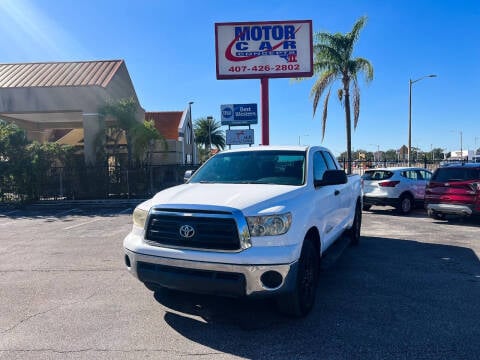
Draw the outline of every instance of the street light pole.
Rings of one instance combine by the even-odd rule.
[[[411,162],[411,120],[412,100],[412,84],[413,84],[426,78],[432,77],[436,77],[438,75],[434,74],[430,74],[432,75],[427,75],[420,78],[414,80],[410,79],[409,80],[409,120],[408,141],[408,166],[410,166]]]
[[[191,101],[187,104],[189,105],[189,109],[190,119],[193,124],[193,121],[191,109],[191,105],[195,103],[192,101]]]

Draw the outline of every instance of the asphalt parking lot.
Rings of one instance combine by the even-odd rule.
[[[236,359],[479,359],[480,348],[480,222],[454,220],[446,222],[432,220],[419,210],[407,217],[398,216],[389,208],[372,207],[373,212],[364,212],[361,246],[345,248],[324,262],[316,306],[306,319],[295,320],[279,315],[269,299],[228,299],[166,291],[153,294],[126,271],[123,262],[122,240],[130,228],[132,208],[114,209],[11,210],[0,212],[0,359],[183,359],[187,358]]]

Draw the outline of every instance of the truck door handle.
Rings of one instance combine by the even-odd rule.
[[[340,194],[340,191],[339,190],[335,190],[334,193],[335,197],[336,196]]]

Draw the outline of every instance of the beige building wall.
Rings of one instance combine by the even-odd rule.
[[[173,140],[167,140],[166,143],[159,141],[156,142],[152,153],[152,165],[162,165],[183,164],[182,159],[182,155],[183,143],[179,141]]]
[[[95,143],[98,135],[104,132],[106,123],[98,113],[100,108],[108,101],[116,101],[121,99],[133,97],[138,104],[138,99],[126,67],[123,62],[105,89],[100,86],[71,86],[0,88],[0,117],[17,124],[26,131],[29,139],[42,142],[47,141],[52,129],[60,129],[83,128],[85,136],[84,141],[85,163],[94,164],[96,154]],[[139,110],[136,117],[138,122],[144,122],[144,111],[139,105]]]

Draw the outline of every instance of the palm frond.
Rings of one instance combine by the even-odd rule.
[[[353,103],[354,123],[354,129],[356,129],[358,123],[360,110],[360,91],[358,85],[357,79],[355,76],[353,79]]]
[[[313,118],[315,117],[316,111],[318,104],[320,98],[322,93],[319,91],[315,91],[313,94]]]
[[[342,54],[337,49],[333,47],[328,44],[316,44],[314,47],[314,63],[338,64],[342,62]]]
[[[358,39],[360,32],[365,25],[367,21],[368,18],[365,16],[363,16],[359,18],[354,25],[351,31],[348,35],[353,41],[354,44]]]
[[[315,115],[316,111],[320,97],[321,97],[325,90],[329,85],[330,84],[335,81],[336,77],[336,72],[332,71],[328,71],[330,72],[324,72],[317,80],[313,86],[311,92],[311,96],[313,96],[313,118]]]
[[[321,73],[334,71],[335,72],[339,72],[340,70],[336,62],[327,60],[323,60],[325,61],[314,61],[313,65],[314,73],[317,74],[321,74]]]
[[[361,72],[365,73],[365,80],[367,83],[373,80],[374,74],[374,72],[372,64],[367,60],[363,58],[357,58],[353,60],[355,64],[356,69],[356,73]]]
[[[326,124],[328,112],[328,103],[331,90],[331,88],[330,88],[325,98],[323,111],[322,120],[322,142],[323,142],[325,135],[326,128]]]

